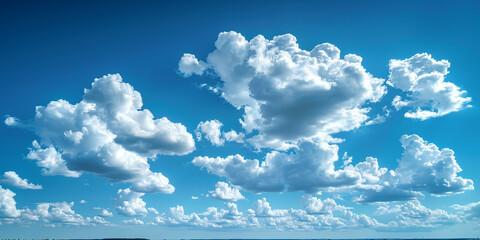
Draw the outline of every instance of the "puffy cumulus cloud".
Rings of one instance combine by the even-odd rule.
[[[53,223],[53,224],[58,223],[69,225],[86,225],[87,223],[85,219],[80,215],[76,213],[72,208],[75,204],[73,202],[69,203],[65,202],[60,202],[56,203],[42,203],[38,204],[35,210],[32,212],[36,215],[41,219],[46,222]]]
[[[393,221],[389,222],[387,227],[392,228],[392,227],[399,228],[432,228],[437,227],[443,225],[448,225],[461,222],[462,221],[458,216],[454,214],[450,214],[445,211],[440,209],[436,209],[432,210],[424,206],[417,200],[413,200],[407,202],[403,204],[391,205],[383,205],[378,207],[376,213],[380,215],[384,215],[394,217]]]
[[[226,203],[226,209],[218,210],[212,207],[208,208],[206,212],[185,214],[183,206],[171,207],[168,213],[164,213],[154,219],[153,224],[163,224],[177,226],[182,226],[208,228],[229,228],[233,227],[240,228],[254,228],[263,229],[268,228],[278,230],[312,230],[331,229],[354,228],[372,228],[383,227],[385,224],[380,223],[376,220],[365,215],[353,213],[342,206],[333,204],[337,206],[322,214],[312,214],[302,209],[273,209],[265,198],[255,201],[252,207],[245,212],[239,212],[235,203]]]
[[[410,108],[405,114],[405,117],[423,120],[434,117],[442,116],[465,108],[471,100],[470,96],[465,98],[466,92],[451,82],[445,82],[444,79],[447,74],[450,63],[446,60],[437,61],[432,58],[430,54],[425,53],[421,54],[417,54],[410,58],[403,60],[392,59],[389,64],[390,72],[388,80],[388,84],[407,93],[407,97],[404,101],[401,96],[396,96],[392,104],[397,110],[404,107]]]
[[[76,104],[72,104],[64,100],[53,101],[45,106],[38,106],[33,124],[34,131],[40,138],[40,142],[34,141],[33,147],[28,155],[29,159],[36,160],[38,165],[43,168],[43,173],[47,175],[62,175],[70,177],[77,177],[83,172],[89,172],[114,182],[132,182],[132,189],[139,192],[156,192],[171,193],[175,190],[167,178],[160,173],[151,172],[147,158],[153,158],[160,154],[165,155],[182,155],[192,152],[195,148],[193,136],[187,132],[186,127],[179,123],[174,123],[164,117],[156,119],[148,109],[142,109],[143,103],[140,93],[134,90],[130,84],[124,82],[119,74],[114,74],[95,79],[90,90],[85,88],[83,100]]]
[[[42,222],[47,223],[51,226],[66,225],[110,225],[110,223],[99,216],[94,216],[93,218],[87,217],[86,218],[75,212],[72,208],[74,205],[73,201],[69,203],[65,202],[57,202],[55,203],[39,203],[34,210],[25,209],[22,215],[23,221],[27,221],[38,220]]]
[[[23,126],[23,125],[19,119],[18,118],[7,115],[6,114],[4,122],[6,124],[4,125],[11,126],[16,126],[18,127]]]
[[[266,199],[265,197],[254,202],[253,206],[252,204],[252,209],[250,209],[250,213],[253,213],[255,216],[260,217],[279,217],[288,215],[288,210],[280,209],[272,210],[270,204]]]
[[[207,196],[215,199],[227,201],[236,201],[241,200],[246,198],[240,193],[238,187],[232,186],[234,187],[230,187],[228,183],[224,182],[217,182],[215,186],[215,190],[213,191],[209,191],[209,193]]]
[[[35,160],[37,161],[37,165],[42,168],[42,173],[45,175],[60,175],[68,177],[78,177],[82,174],[80,172],[69,170],[67,166],[66,161],[62,158],[62,154],[57,151],[54,146],[50,146],[43,149],[35,139],[32,143],[33,148],[31,148],[27,156],[28,159]]]
[[[123,220],[123,223],[133,225],[143,225],[144,223],[144,222],[138,219],[134,218],[135,219]]]
[[[117,193],[117,198],[114,199],[114,203],[116,204],[116,209],[119,214],[126,216],[145,216],[148,212],[147,207],[146,209],[146,204],[141,197],[145,194],[143,193],[134,192],[129,188],[125,189],[119,189]]]
[[[32,183],[28,183],[28,179],[23,179],[18,176],[18,174],[13,171],[8,171],[4,173],[2,178],[0,178],[0,183],[10,185],[18,188],[25,189],[42,189],[42,185],[36,185]]]
[[[228,132],[222,132],[220,128],[224,125],[220,121],[216,120],[212,120],[210,121],[200,122],[197,127],[195,131],[196,136],[198,141],[202,140],[202,136],[216,146],[220,146],[224,145],[225,141],[234,141],[240,143],[244,142],[244,133],[237,133],[236,131],[232,130]]]
[[[38,203],[34,209],[26,207],[22,209],[17,209],[14,197],[16,194],[8,189],[3,189],[0,185],[0,224],[14,224],[12,223],[28,224],[34,222],[40,222],[48,226],[52,227],[64,225],[95,225],[99,224],[106,225],[110,225],[109,222],[98,216],[92,218],[88,217],[84,217],[77,213],[71,208],[74,206],[74,202],[66,203],[68,202],[42,203]]]
[[[254,141],[256,147],[284,148],[300,139],[317,137],[350,130],[360,127],[368,118],[369,109],[364,104],[371,102],[377,102],[386,92],[386,88],[383,84],[384,80],[374,77],[365,70],[361,64],[362,58],[351,54],[347,55],[342,59],[338,48],[331,44],[326,43],[318,45],[310,51],[300,49],[294,36],[290,34],[277,36],[269,40],[260,35],[248,41],[239,33],[233,32],[221,32],[215,44],[216,49],[208,55],[207,64],[220,78],[222,85],[218,88],[223,98],[235,107],[244,109],[244,115],[241,121],[244,129],[249,133],[255,130],[259,130]],[[180,60],[197,59],[189,55]],[[185,76],[194,73],[193,71],[186,71]]]
[[[288,191],[304,191],[310,193],[315,193],[322,189],[333,187],[355,186],[360,179],[360,174],[353,170],[340,169],[336,170],[334,164],[338,159],[338,146],[312,141],[302,141],[294,152],[288,153],[273,151],[267,154],[264,161],[261,163],[257,160],[252,160],[246,159],[240,155],[235,155],[224,158],[196,157],[192,162],[196,165],[206,169],[211,173],[221,177],[226,177],[233,184],[241,187],[246,190],[256,192],[275,192],[284,191],[286,187]]]
[[[210,121],[200,122],[197,127],[195,131],[196,136],[199,141],[202,139],[202,135],[214,145],[219,146],[223,145],[225,141],[226,140],[222,138],[220,129],[223,124],[219,121],[217,120],[212,120]]]
[[[0,218],[11,218],[18,217],[21,215],[21,211],[16,208],[16,202],[14,198],[16,194],[10,190],[8,189],[3,189],[0,185]]]
[[[410,200],[423,197],[422,191],[437,196],[449,195],[461,193],[467,190],[473,190],[473,181],[469,179],[465,179],[457,175],[462,170],[456,161],[453,150],[446,148],[440,150],[435,144],[429,143],[417,135],[412,135],[403,135],[400,139],[404,151],[397,167],[394,171],[383,168],[379,168],[377,160],[373,158],[367,158],[367,160],[356,165],[355,168],[362,176],[362,181],[364,192],[356,201],[363,203],[398,201]],[[345,169],[353,170],[351,165]]]
[[[324,200],[322,200],[316,197],[314,197],[310,195],[304,195],[300,200],[300,202],[304,209],[310,214],[330,214],[332,211],[337,210],[344,210],[348,209],[344,207],[339,205],[335,202],[335,200],[328,198]]]
[[[109,211],[106,209],[101,208],[97,207],[93,208],[96,210],[100,210],[100,214],[99,212],[98,216],[103,217],[113,217],[113,213]]]
[[[205,212],[197,214],[198,213],[185,214],[183,206],[178,205],[169,209],[169,212],[163,213],[155,218],[152,223],[153,225],[164,224],[172,226],[184,226],[206,228],[243,228],[257,224],[251,217],[245,216],[237,210],[237,205],[233,203],[226,203],[226,209],[218,209],[210,206]]]
[[[189,77],[193,74],[202,75],[204,71],[208,68],[208,66],[205,62],[201,61],[200,61],[192,54],[185,53],[182,57],[179,62],[179,67],[178,65],[179,70],[185,77]]]
[[[479,202],[475,202],[469,203],[465,205],[461,205],[457,204],[450,206],[453,208],[458,211],[458,215],[464,218],[469,219],[474,219],[479,220],[480,218],[480,200]]]
[[[341,168],[335,169],[335,163],[338,159],[338,146],[312,141],[303,141],[299,143],[297,148],[289,153],[274,151],[267,154],[263,162],[256,160],[249,160],[238,154],[223,158],[199,157],[194,158],[192,162],[199,167],[207,169],[209,173],[226,178],[234,185],[248,191],[263,192],[302,191],[308,193],[316,193],[320,191],[329,191],[333,192],[354,191],[361,194],[353,199],[360,203],[370,203],[411,200],[425,197],[422,192],[438,196],[457,194],[473,189],[473,181],[457,175],[461,170],[454,156],[454,152],[447,148],[440,150],[435,144],[427,142],[417,135],[403,135],[400,139],[404,151],[396,169],[392,170],[379,167],[377,158],[369,157],[353,166],[348,155],[344,155],[344,162]]]
[[[398,167],[396,171],[399,175],[399,185],[406,188],[428,192],[435,195],[448,195],[461,193],[467,190],[473,190],[473,181],[469,179],[464,179],[456,174],[462,171],[456,160],[452,149],[445,148],[440,150],[435,144],[427,142],[417,135],[403,135],[400,140],[404,151]]]

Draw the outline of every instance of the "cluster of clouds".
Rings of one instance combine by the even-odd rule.
[[[71,208],[74,206],[74,202],[37,203],[34,209],[27,208],[17,209],[16,202],[14,198],[16,194],[12,191],[8,189],[5,189],[0,186],[0,224],[7,224],[20,223],[24,224],[33,223],[41,223],[50,227],[70,225],[77,226],[112,225],[101,216],[88,217],[84,217],[77,213]]]
[[[352,53],[340,59],[340,50],[332,44],[319,44],[311,52],[300,49],[294,36],[289,34],[274,37],[271,41],[260,35],[248,41],[240,34],[235,32],[222,32],[215,43],[216,49],[208,55],[207,62],[199,61],[193,54],[185,54],[180,61],[179,70],[186,76],[201,74],[208,69],[212,69],[220,78],[222,85],[218,87],[222,97],[235,107],[244,110],[244,117],[240,120],[246,132],[259,131],[256,135],[246,140],[258,148],[269,148],[284,149],[300,139],[312,138],[354,129],[360,127],[368,118],[369,109],[364,104],[379,101],[386,92],[383,79],[375,78],[365,70],[361,64],[362,58]]]
[[[334,134],[354,130],[361,127],[385,122],[391,113],[390,106],[383,106],[382,113],[372,114],[372,107],[379,105],[389,86],[401,90],[404,96],[396,96],[391,104],[396,110],[407,109],[404,117],[423,120],[441,116],[467,108],[471,98],[455,84],[444,81],[451,63],[445,60],[437,61],[428,54],[419,54],[404,60],[391,60],[389,66],[390,74],[387,80],[375,77],[363,67],[361,57],[354,54],[341,55],[337,47],[328,43],[317,45],[310,51],[301,49],[292,34],[276,36],[271,41],[260,35],[248,41],[240,33],[224,32],[219,34],[214,51],[210,53],[205,61],[199,60],[192,54],[184,54],[179,63],[179,71],[186,77],[208,73],[219,78],[218,86],[208,86],[234,107],[243,112],[240,122],[243,131],[222,131],[223,123],[216,119],[200,122],[194,132],[197,141],[206,140],[215,146],[224,146],[226,142],[245,143],[259,151],[268,149],[263,160],[247,159],[239,154],[223,157],[197,156],[192,159],[193,164],[229,181],[220,181],[205,196],[226,202],[226,209],[209,208],[203,213],[186,214],[183,207],[179,205],[162,214],[148,206],[142,198],[146,193],[173,193],[175,189],[163,173],[151,171],[149,162],[161,155],[187,155],[195,150],[195,139],[182,123],[175,123],[164,117],[156,119],[148,109],[144,109],[141,95],[117,73],[95,79],[90,89],[85,89],[82,101],[73,104],[62,99],[37,107],[34,121],[24,121],[12,116],[6,116],[4,123],[9,126],[29,129],[39,137],[32,142],[27,158],[35,161],[45,175],[59,175],[76,178],[85,173],[91,173],[112,182],[125,182],[131,185],[127,188],[118,190],[117,195],[112,201],[118,214],[129,218],[122,223],[139,225],[143,224],[216,228],[235,228],[262,227],[286,230],[309,230],[355,228],[428,228],[480,218],[480,203],[452,206],[456,213],[452,214],[440,209],[429,209],[417,201],[427,194],[438,196],[454,195],[474,188],[473,181],[458,175],[462,170],[455,158],[453,149],[442,149],[414,134],[401,136],[400,142],[404,150],[395,169],[380,168],[377,158],[369,157],[356,164],[345,154],[340,165],[338,144],[345,140],[336,138]],[[51,225],[110,225],[104,218],[114,216],[108,209],[98,208],[99,214],[91,218],[79,215],[72,209],[74,202],[40,203],[33,209],[17,209],[13,191],[0,187],[0,223],[39,222]],[[240,212],[235,202],[246,198],[239,191],[262,192],[302,191],[307,194],[299,200],[304,209],[273,209],[265,198],[257,200],[247,212]],[[333,199],[320,199],[311,195],[323,191],[356,193],[353,201],[362,204],[383,203],[377,209],[376,214],[393,218],[390,222],[384,223],[339,204]],[[42,189],[41,185],[31,183],[9,170],[0,179],[0,183],[23,189]],[[149,213],[156,215],[152,221],[143,220]]]
[[[301,209],[273,209],[265,198],[258,199],[244,212],[239,211],[237,205],[231,202],[225,203],[225,209],[218,209],[210,206],[205,212],[186,214],[182,205],[171,207],[168,212],[160,214],[153,208],[146,208],[145,203],[137,200],[143,195],[127,189],[119,190],[117,201],[123,205],[116,210],[128,217],[135,217],[122,220],[123,224],[134,225],[142,225],[147,223],[151,225],[164,225],[178,227],[205,228],[257,228],[261,229],[270,228],[278,230],[316,230],[354,228],[369,228],[381,231],[394,228],[411,229],[425,228],[429,229],[452,224],[466,222],[480,218],[480,202],[475,202],[464,205],[456,204],[450,207],[457,212],[449,213],[440,209],[430,209],[424,206],[417,200],[413,200],[402,203],[391,203],[378,206],[374,214],[379,217],[392,219],[383,222],[364,214],[355,213],[353,208],[340,205],[334,199],[328,198],[323,199],[310,195],[304,195],[299,201],[302,207]],[[24,224],[35,223],[40,223],[47,227],[66,226],[94,226],[99,225],[114,226],[104,217],[113,217],[112,213],[106,209],[100,208],[93,208],[99,211],[99,215],[92,217],[84,217],[72,210],[74,203],[61,202],[51,203],[38,203],[34,209],[27,208],[17,209],[14,197],[15,193],[8,189],[3,189],[0,185],[0,224],[7,224],[20,223]],[[154,213],[155,217],[148,219],[138,219],[137,217],[144,218],[148,211]],[[134,209],[135,213],[127,210],[127,208]]]
[[[185,214],[183,206],[171,207],[167,213],[163,213],[155,218],[151,224],[162,224],[172,226],[212,228],[271,228],[279,230],[311,230],[348,228],[365,227],[379,227],[384,226],[376,220],[365,215],[354,213],[344,206],[337,205],[335,201],[331,199],[321,200],[312,196],[305,196],[302,200],[307,210],[303,209],[272,209],[269,202],[264,198],[258,200],[253,203],[252,207],[245,212],[238,211],[237,205],[230,202],[226,203],[226,209],[208,208],[204,213],[197,213]]]
[[[378,206],[374,215],[387,220],[383,222],[363,214],[355,213],[352,208],[346,207],[338,204],[331,198],[322,199],[309,195],[305,195],[299,200],[303,209],[273,209],[265,198],[256,200],[251,207],[244,212],[239,211],[236,204],[229,202],[225,204],[225,209],[219,209],[212,207],[208,208],[205,212],[186,214],[183,206],[178,205],[169,209],[169,211],[154,218],[149,224],[156,225],[164,225],[180,227],[203,228],[271,228],[279,230],[322,230],[329,229],[333,230],[347,228],[368,228],[380,231],[386,231],[390,229],[430,229],[453,224],[465,222],[474,216],[479,218],[478,211],[480,203],[471,203],[465,206],[457,205],[451,207],[458,211],[452,214],[440,209],[431,209],[424,206],[417,200],[413,200],[402,203],[387,204]]]
[[[353,130],[361,127],[385,122],[391,111],[386,104],[381,113],[370,117],[371,108],[387,94],[387,85],[399,89],[406,95],[406,100],[401,100],[401,96],[395,97],[392,105],[398,110],[403,107],[411,109],[404,116],[408,118],[426,119],[440,116],[466,108],[471,99],[465,96],[466,92],[450,82],[443,81],[450,65],[446,60],[437,61],[428,54],[418,54],[406,60],[390,60],[390,73],[387,83],[382,79],[373,77],[362,65],[362,57],[349,53],[342,58],[337,47],[328,43],[317,45],[311,51],[300,49],[295,37],[289,34],[277,36],[270,40],[260,35],[248,41],[241,34],[234,32],[221,32],[215,44],[215,50],[210,53],[205,61],[198,60],[193,54],[184,54],[179,63],[179,70],[186,77],[196,74],[201,75],[208,71],[210,76],[218,76],[220,83],[214,87],[221,97],[245,114],[240,121],[245,132],[244,138],[246,142],[258,149],[270,149],[262,161],[255,159],[246,159],[239,154],[222,157],[196,156],[193,163],[247,191],[264,192],[303,191],[307,193],[317,193],[321,191],[356,191],[361,195],[353,199],[359,203],[372,203],[410,200],[423,198],[425,192],[437,196],[457,194],[473,188],[473,181],[457,175],[461,170],[451,149],[441,149],[416,135],[404,135],[400,139],[404,152],[395,171],[379,167],[377,158],[369,157],[355,165],[345,161],[340,169],[335,167],[338,160],[338,144],[344,140],[335,138],[332,134]],[[196,131],[201,133],[215,145],[221,146],[225,141],[220,130],[222,123],[217,120],[200,123]]]
[[[185,78],[194,74],[201,75],[208,71],[219,77],[220,82],[219,86],[210,86],[224,99],[238,109],[243,109],[244,115],[240,121],[247,134],[252,134],[245,140],[257,148],[269,148],[284,150],[293,147],[298,141],[327,136],[333,134],[352,130],[364,125],[370,125],[384,122],[391,111],[384,106],[384,115],[369,116],[371,103],[379,102],[387,92],[387,85],[402,90],[405,100],[400,96],[395,97],[392,105],[398,110],[404,107],[409,109],[404,117],[424,120],[429,118],[442,116],[466,108],[471,100],[466,93],[453,83],[444,81],[450,64],[447,60],[436,61],[428,53],[419,54],[404,60],[391,60],[389,65],[390,73],[386,86],[383,79],[373,77],[362,65],[362,57],[352,54],[348,54],[341,58],[340,51],[336,46],[326,43],[318,45],[311,51],[300,49],[295,37],[290,34],[275,36],[271,41],[260,35],[248,41],[238,32],[221,32],[215,44],[215,50],[210,53],[205,62],[197,59],[193,54],[185,53],[179,63],[179,70]],[[211,143],[220,146],[222,142],[218,137]],[[216,136],[221,136],[217,131]]]
[[[449,225],[464,222],[465,218],[464,213],[458,212],[455,214],[451,214],[441,209],[430,209],[424,206],[417,200],[412,200],[402,204],[392,205],[385,205],[379,206],[376,212],[378,215],[389,216],[394,219],[386,225],[390,228],[399,228],[406,229],[410,228],[421,229],[429,229],[442,226],[443,225]]]
[[[365,161],[355,164],[346,164],[341,168],[335,170],[335,163],[338,159],[338,146],[310,141],[304,141],[291,153],[273,151],[267,154],[264,161],[246,159],[240,155],[232,155],[224,158],[220,157],[195,157],[192,163],[220,177],[226,178],[234,185],[248,191],[259,192],[303,191],[309,193],[317,193],[321,191],[356,191],[362,194],[354,200],[360,203],[372,203],[410,200],[424,197],[422,191],[437,196],[457,194],[474,188],[472,180],[463,178],[457,174],[462,171],[455,158],[453,150],[446,148],[440,150],[435,144],[427,142],[417,135],[403,135],[400,139],[404,151],[395,170],[380,168],[377,159],[368,156]]]
[[[39,137],[39,141],[35,140],[27,158],[35,161],[42,168],[45,175],[61,175],[69,177],[79,177],[83,172],[91,173],[107,179],[112,182],[131,182],[133,191],[145,193],[174,193],[174,187],[169,183],[169,179],[160,173],[151,171],[148,159],[156,158],[157,155],[185,155],[195,150],[195,143],[193,137],[182,124],[172,122],[165,117],[155,119],[152,113],[147,109],[142,109],[143,103],[140,93],[134,90],[130,84],[124,82],[118,73],[97,78],[92,84],[91,89],[85,89],[83,99],[78,103],[72,104],[65,100],[52,101],[46,106],[36,106],[36,113],[33,123],[27,126],[14,117],[6,117],[5,124],[12,126],[22,126],[32,130]]]

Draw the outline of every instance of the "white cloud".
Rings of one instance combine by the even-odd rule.
[[[280,217],[288,215],[288,211],[286,210],[281,209],[273,210],[272,209],[269,202],[268,202],[265,197],[254,202],[252,206],[253,213],[258,217]]]
[[[469,179],[464,179],[456,174],[462,171],[456,160],[452,149],[445,148],[440,150],[435,144],[427,142],[417,135],[403,135],[400,140],[404,149],[405,149],[401,159],[400,159],[398,168],[395,170],[399,176],[399,185],[408,188],[421,191],[425,191],[437,195],[447,195],[461,193],[467,190],[473,190],[473,181]]]
[[[185,226],[195,228],[255,228],[264,229],[269,228],[277,230],[312,230],[331,229],[354,228],[371,228],[384,227],[385,225],[372,218],[362,214],[356,214],[350,211],[345,207],[338,205],[332,200],[323,200],[327,205],[331,204],[336,206],[325,212],[311,214],[302,209],[272,209],[269,202],[264,198],[254,201],[252,208],[244,212],[239,212],[235,203],[226,203],[227,209],[218,210],[213,207],[208,208],[206,212],[198,213],[185,214],[183,206],[172,207],[168,213],[164,213],[154,219],[153,224],[164,224],[172,226]],[[318,199],[316,200],[322,202],[322,200]]]
[[[341,168],[335,169],[335,163],[338,159],[338,146],[328,144],[323,142],[305,141],[300,142],[297,148],[289,153],[274,151],[267,154],[263,162],[256,160],[249,160],[238,154],[224,158],[218,157],[214,158],[198,156],[193,159],[192,164],[206,169],[209,173],[226,178],[234,185],[248,191],[259,192],[301,191],[312,194],[321,191],[330,191],[334,192],[351,191],[361,193],[354,200],[360,203],[370,203],[411,200],[425,197],[422,191],[437,196],[457,194],[473,189],[473,181],[457,175],[462,170],[455,159],[453,151],[447,148],[439,150],[437,146],[424,140],[417,135],[403,135],[400,139],[404,151],[397,168],[393,171],[386,168],[380,168],[376,158],[367,157],[365,161],[352,165],[349,156],[344,154],[344,163]]]
[[[222,146],[226,140],[222,138],[220,129],[223,124],[220,121],[216,120],[212,120],[210,121],[200,122],[197,127],[195,131],[197,138],[199,141],[202,139],[202,135],[214,145],[218,146]]]
[[[376,117],[366,122],[365,123],[366,126],[378,124],[384,123],[389,116],[390,114],[390,110],[385,106],[383,109],[383,113],[381,114],[377,114]]]
[[[220,128],[224,125],[220,121],[216,120],[212,120],[210,121],[200,122],[197,127],[195,131],[196,136],[198,141],[202,140],[202,136],[216,146],[223,146],[226,141],[232,141],[240,143],[244,143],[244,137],[245,137],[244,133],[238,133],[232,129],[228,132],[222,132]]]
[[[271,41],[260,35],[248,41],[240,34],[235,32],[221,32],[215,44],[216,49],[208,55],[207,61],[208,65],[220,78],[222,85],[219,89],[222,97],[235,107],[245,110],[241,121],[247,133],[257,129],[259,134],[254,137],[255,146],[259,148],[270,147],[286,147],[288,142],[294,143],[299,139],[317,137],[339,132],[352,130],[361,126],[368,118],[367,114],[369,110],[364,105],[369,102],[376,102],[387,92],[382,79],[375,78],[365,70],[361,64],[361,57],[354,55],[346,55],[344,59],[340,59],[340,50],[333,45],[328,43],[320,44],[310,51],[300,49],[294,36],[289,34],[274,37]],[[188,55],[191,59],[197,59],[192,56]]]
[[[217,182],[215,186],[215,190],[213,191],[209,191],[209,193],[207,196],[215,199],[227,201],[236,201],[241,200],[246,198],[240,193],[239,188],[234,186],[230,187],[228,183],[224,182]]]
[[[403,60],[392,59],[389,64],[390,72],[388,84],[407,93],[407,97],[404,101],[400,96],[396,96],[392,104],[397,110],[404,107],[410,108],[405,114],[405,117],[423,120],[434,117],[441,116],[464,109],[472,99],[469,97],[465,97],[466,92],[451,82],[445,82],[444,79],[447,74],[450,63],[446,60],[437,61],[432,58],[430,54],[425,53],[421,54],[417,54],[410,58]]]
[[[33,212],[40,218],[45,221],[52,223],[59,223],[69,225],[86,225],[87,223],[85,219],[80,215],[76,213],[72,208],[74,205],[74,203],[59,202],[57,203],[43,203],[37,204],[36,208]]]
[[[146,209],[148,210],[148,211],[158,215],[159,213],[155,208],[151,207],[150,207]]]
[[[301,205],[302,203],[303,208],[307,210],[307,213],[312,214],[330,214],[332,211],[337,210],[345,210],[346,208],[342,206],[337,205],[337,203],[332,199],[328,198],[324,200],[322,200],[316,197],[314,197],[310,195],[304,195],[300,200]]]
[[[197,200],[199,198],[196,196],[192,196],[191,199],[193,200]]]
[[[42,185],[36,185],[32,183],[28,183],[28,181],[29,180],[20,178],[14,171],[8,171],[4,173],[2,178],[0,179],[0,183],[10,185],[18,188],[25,189],[42,189]]]
[[[480,218],[480,200],[479,202],[475,202],[469,203],[465,205],[461,205],[457,204],[452,205],[451,207],[459,211],[458,215],[468,219],[474,219],[479,220]]]
[[[80,204],[84,204],[88,202],[85,200],[80,200],[79,202]]]
[[[126,216],[145,216],[148,211],[146,207],[146,204],[141,197],[145,194],[131,191],[129,187],[126,189],[119,189],[117,193],[117,198],[114,199],[114,203],[116,204],[116,209],[119,214]]]
[[[417,135],[403,135],[400,139],[404,151],[400,160],[397,169],[388,171],[386,168],[379,168],[377,160],[373,158],[367,158],[367,160],[356,165],[355,169],[362,174],[362,179],[367,180],[362,182],[363,188],[368,188],[356,201],[363,203],[398,201],[410,200],[423,197],[422,192],[426,192],[436,196],[441,196],[461,193],[467,190],[473,190],[473,181],[469,179],[465,179],[457,175],[462,170],[456,161],[453,150],[446,148],[440,150],[435,144],[427,142]],[[351,170],[352,166],[346,168]]]
[[[134,218],[134,219],[124,220],[122,221],[126,224],[137,225],[143,225],[144,223],[144,222],[138,219]]]
[[[403,204],[393,205],[385,205],[379,206],[376,212],[380,215],[389,215],[394,216],[395,220],[389,223],[387,227],[406,228],[410,227],[417,228],[431,228],[436,227],[447,224],[451,224],[461,222],[461,219],[457,216],[453,214],[450,214],[445,211],[440,209],[436,209],[432,210],[424,206],[417,200],[413,200],[407,202]]]
[[[0,185],[0,218],[20,217],[21,211],[16,208],[16,202],[14,198],[16,194],[10,190],[8,189],[3,189]]]
[[[3,189],[0,185],[0,224],[5,223],[9,224],[18,223],[24,225],[33,222],[42,222],[47,226],[54,227],[62,225],[97,225],[95,224],[109,225],[109,222],[98,216],[92,218],[88,217],[85,218],[73,210],[74,202],[37,203],[35,208],[33,210],[27,207],[20,209],[16,209],[15,193],[7,189]]]
[[[320,143],[312,141],[302,141],[294,152],[289,154],[276,151],[272,151],[266,155],[265,161],[261,163],[257,160],[249,160],[238,154],[224,158],[197,157],[191,162],[200,167],[205,168],[211,173],[229,179],[232,184],[241,187],[246,190],[256,192],[277,192],[284,191],[286,187],[288,191],[303,191],[311,193],[315,193],[324,188],[332,187],[351,186],[355,185],[360,179],[360,175],[356,172],[351,170],[335,169],[334,164],[338,159],[338,146],[325,143]]]
[[[42,167],[42,173],[45,175],[62,175],[68,177],[80,177],[81,173],[74,171],[68,169],[66,162],[62,157],[61,153],[60,153],[52,146],[47,147],[42,149],[39,143],[35,139],[32,143],[33,148],[30,151],[27,156],[28,159],[37,160],[37,165]]]
[[[207,68],[208,67],[206,63],[202,61],[199,61],[195,56],[191,54],[185,53],[182,57],[179,62],[179,70],[185,77],[189,77],[193,74],[202,75],[203,73]]]
[[[18,118],[10,116],[6,115],[8,116],[5,116],[5,118],[4,123],[8,126],[22,126],[22,124],[20,120]]]
[[[83,100],[76,104],[71,104],[64,100],[52,101],[46,106],[38,106],[33,124],[34,131],[40,138],[40,142],[34,141],[33,147],[28,155],[29,159],[36,160],[38,165],[43,168],[43,173],[47,175],[62,175],[72,177],[77,177],[83,172],[90,172],[114,182],[128,182],[132,184],[132,190],[140,192],[154,192],[171,193],[175,190],[167,178],[160,173],[151,172],[148,162],[148,158],[153,158],[159,155],[183,155],[192,152],[195,148],[193,137],[182,124],[170,122],[166,117],[156,119],[148,109],[142,109],[143,103],[140,93],[134,90],[132,86],[124,82],[119,74],[114,74],[95,79],[91,88],[84,91]]]
[[[230,132],[223,132],[222,134],[226,141],[233,142],[242,143],[244,142],[245,134],[243,133],[239,133],[233,130],[228,131]]]
[[[112,217],[113,215],[114,214],[106,209],[100,208],[95,208],[93,209],[100,210],[101,210],[99,214],[98,215],[98,216],[105,217]]]

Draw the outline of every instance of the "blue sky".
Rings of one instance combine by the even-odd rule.
[[[478,150],[479,89],[477,67],[480,5],[472,1],[330,1],[244,1],[240,3],[216,1],[199,2],[175,1],[32,2],[12,1],[0,3],[0,47],[0,114],[4,117],[0,129],[0,236],[7,238],[83,238],[106,237],[191,238],[298,238],[477,237],[479,232],[480,209]]]

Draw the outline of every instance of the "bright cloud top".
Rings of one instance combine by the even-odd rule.
[[[216,49],[208,55],[206,64],[199,61],[191,54],[185,54],[179,64],[179,69],[186,76],[197,74],[208,65],[220,78],[222,84],[219,88],[222,97],[234,106],[245,110],[241,122],[247,133],[258,130],[259,134],[248,140],[257,147],[288,148],[287,142],[295,142],[301,139],[310,138],[351,130],[360,127],[368,118],[369,109],[363,105],[369,102],[377,102],[386,92],[386,88],[383,84],[384,80],[374,77],[365,70],[361,64],[362,58],[356,55],[350,54],[340,59],[340,50],[332,44],[325,43],[318,45],[310,51],[300,49],[294,36],[289,34],[277,36],[269,40],[260,35],[248,41],[240,34],[235,32],[221,32],[215,44]],[[196,72],[184,66],[196,66]]]
[[[13,171],[8,171],[4,173],[2,178],[0,178],[0,183],[10,185],[18,188],[25,189],[42,189],[42,186],[31,183],[29,183],[27,179],[23,179],[19,177],[17,173]]]
[[[36,161],[46,175],[62,175],[70,177],[77,177],[83,172],[90,172],[114,182],[132,182],[132,190],[139,192],[154,192],[171,193],[175,190],[167,178],[160,173],[150,171],[148,160],[160,154],[167,155],[182,155],[192,152],[195,148],[193,137],[182,124],[169,121],[166,117],[154,119],[153,114],[147,109],[142,109],[143,102],[140,93],[134,90],[132,86],[124,82],[118,73],[95,79],[91,89],[85,89],[83,100],[76,104],[71,104],[64,100],[52,101],[46,106],[38,106],[32,128],[40,138],[39,142],[33,141],[33,147],[27,157]]]
[[[199,123],[195,131],[196,136],[198,141],[202,141],[202,136],[216,146],[223,146],[226,141],[231,141],[239,143],[243,143],[244,139],[244,133],[238,133],[232,129],[228,132],[222,132],[220,128],[224,125],[220,121],[216,120],[212,120],[210,121],[203,121]]]
[[[215,190],[214,191],[210,191],[207,197],[209,197],[220,200],[229,201],[236,201],[241,200],[246,198],[240,193],[238,187],[231,187],[228,183],[224,182],[217,182],[215,186]]]
[[[119,214],[126,216],[145,216],[148,212],[147,207],[146,209],[146,204],[141,197],[145,194],[143,193],[134,192],[129,188],[125,189],[119,189],[117,193],[117,198],[114,199],[114,203],[116,204],[116,209]]]
[[[405,117],[425,120],[429,118],[441,116],[464,109],[471,100],[471,97],[465,97],[466,91],[461,89],[453,83],[444,81],[445,76],[447,75],[450,64],[447,60],[436,61],[427,53],[417,54],[410,58],[403,60],[392,59],[389,64],[390,72],[388,83],[392,86],[401,90],[407,93],[407,97],[404,101],[401,96],[396,96],[392,104],[397,110],[406,106],[409,110],[405,113]]]

